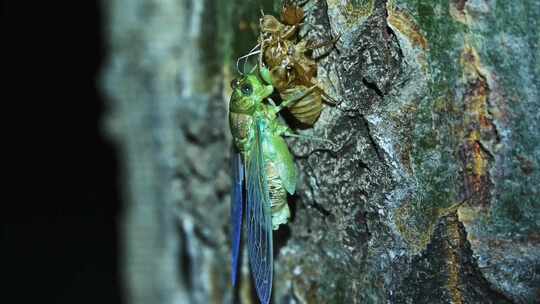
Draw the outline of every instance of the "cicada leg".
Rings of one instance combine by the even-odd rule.
[[[320,94],[323,98],[324,102],[333,106],[335,106],[339,104],[341,102],[339,102],[326,93],[321,87],[322,86],[318,80],[316,79],[312,80],[312,85],[316,86],[318,91],[320,92]],[[313,84],[313,80],[315,83]]]
[[[264,81],[268,84],[270,84],[274,86],[275,88],[275,85],[269,69],[265,66],[260,63],[259,64],[259,74]]]
[[[338,36],[330,40],[324,41],[317,44],[311,45],[306,46],[307,49],[314,50],[318,48],[325,47],[323,46],[333,45],[340,39],[341,35],[342,34],[338,34]]]
[[[306,90],[301,92],[286,100],[282,101],[280,105],[276,107],[275,108],[275,113],[277,113],[283,109],[297,102],[314,91],[317,87],[317,85],[313,85]]]
[[[289,130],[290,131],[285,132],[283,135],[287,137],[291,137],[308,140],[324,142],[334,145],[334,141],[333,143],[332,141],[327,139],[314,136],[304,135],[296,134]]]
[[[272,98],[268,97],[266,99],[271,106],[276,107],[277,107],[276,103],[274,102]]]
[[[335,145],[333,144],[335,143],[330,140],[323,138],[314,136],[297,134],[285,124],[279,124],[276,128],[275,130],[277,135],[288,137],[292,137],[301,139],[308,140],[323,142],[330,143],[328,144]]]
[[[339,102],[334,99],[321,89],[321,95],[326,103],[331,104],[329,105],[335,106],[339,104]]]

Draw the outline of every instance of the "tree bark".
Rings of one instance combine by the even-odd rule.
[[[301,33],[304,39],[320,42],[341,35],[335,46],[318,53],[319,77],[326,91],[341,103],[326,107],[315,126],[298,132],[331,139],[336,146],[298,140],[288,140],[301,176],[296,195],[291,198],[292,221],[275,233],[276,245],[273,303],[535,303],[540,297],[540,207],[539,192],[540,178],[539,33],[540,3],[535,0],[512,1],[492,0],[326,0],[309,1],[303,6],[307,13]],[[236,76],[234,62],[255,44],[260,9],[278,16],[281,1],[168,0],[162,1],[104,0],[110,58],[103,72],[102,85],[111,103],[105,128],[118,145],[123,165],[124,216],[122,224],[123,274],[127,303],[231,303],[234,295],[230,285],[229,162],[231,141],[227,120],[229,82]],[[256,303],[246,262],[237,296],[241,303]]]

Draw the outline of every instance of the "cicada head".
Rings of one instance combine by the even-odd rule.
[[[249,74],[245,76],[234,80],[230,83],[233,91],[230,102],[230,111],[237,113],[244,113],[251,114],[262,101],[265,98],[271,95],[273,91],[273,86],[264,84],[255,74]]]

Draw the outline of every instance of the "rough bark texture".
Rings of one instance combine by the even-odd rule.
[[[307,40],[324,41],[341,34],[335,49],[320,58],[319,75],[327,92],[342,103],[326,107],[315,127],[299,132],[333,139],[335,148],[315,142],[289,140],[301,176],[296,197],[291,198],[292,222],[275,233],[276,249],[273,303],[536,303],[540,297],[540,163],[539,40],[540,1],[532,0],[512,1],[494,0],[318,0],[305,3],[307,15],[302,33]],[[227,124],[228,84],[235,75],[233,62],[256,43],[259,8],[277,14],[281,1],[169,0],[113,0],[104,2],[110,56],[102,82],[111,104],[106,128],[119,145],[124,167],[123,273],[128,303],[230,303],[234,297],[229,281],[229,165],[230,137]],[[255,303],[246,264],[237,297],[241,303]]]

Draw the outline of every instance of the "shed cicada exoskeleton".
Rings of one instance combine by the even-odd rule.
[[[284,101],[302,92],[311,91],[304,98],[288,107],[291,114],[303,124],[311,126],[316,122],[323,108],[323,101],[332,104],[336,104],[335,100],[328,95],[321,87],[317,79],[317,62],[307,54],[321,47],[335,43],[336,39],[319,44],[315,44],[299,39],[298,32],[305,14],[301,7],[289,4],[283,7],[280,21],[272,15],[263,15],[260,20],[260,26],[261,32],[259,38],[259,65],[267,67],[270,72],[272,83]]]

